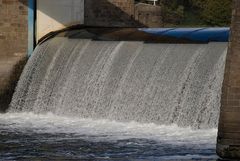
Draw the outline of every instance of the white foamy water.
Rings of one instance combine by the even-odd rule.
[[[190,128],[181,128],[176,125],[170,125],[168,126],[152,124],[142,124],[134,122],[123,123],[109,120],[97,120],[72,117],[61,117],[50,113],[42,115],[38,115],[31,113],[9,113],[0,115],[0,138],[1,136],[0,144],[5,147],[0,152],[0,159],[6,160],[19,160],[23,159],[28,160],[40,159],[44,160],[58,160],[58,157],[62,160],[111,160],[149,160],[213,160],[217,159],[215,152],[217,129],[199,130],[193,130]]]
[[[164,126],[166,125],[146,124],[142,124],[134,122],[124,123],[106,120],[102,120],[84,119],[73,117],[70,118],[57,116],[50,113],[43,115],[38,115],[31,113],[11,113],[0,115],[0,121],[1,127],[4,127],[9,130],[25,132],[27,133],[29,129],[32,133],[46,134],[44,133],[55,134],[61,133],[70,134],[75,134],[75,136],[93,136],[91,139],[98,141],[110,141],[127,139],[136,138],[141,139],[139,138],[165,142],[173,144],[189,144],[187,143],[195,144],[201,146],[207,145],[211,145],[215,146],[215,140],[217,133],[217,129],[199,130],[193,130],[190,128],[181,128],[176,125]]]

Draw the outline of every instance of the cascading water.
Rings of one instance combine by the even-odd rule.
[[[18,84],[8,113],[0,115],[0,143],[3,147],[0,151],[3,160],[34,160],[38,159],[47,160],[92,160],[109,160],[113,159],[132,160],[179,160],[216,159],[215,148],[215,143],[219,113],[221,89],[223,78],[225,59],[228,43],[191,44],[170,44],[148,43],[137,41],[96,41],[88,39],[78,39],[63,37],[55,37],[38,46],[27,64]]]
[[[35,52],[27,65],[19,83],[12,101],[10,112],[33,112],[39,114],[51,112],[58,115],[67,116],[76,116],[82,118],[107,119],[121,121],[136,121],[142,123],[171,124],[177,124],[181,126],[189,126],[199,128],[213,128],[217,126],[220,104],[221,86],[223,79],[224,66],[227,44],[223,43],[195,44],[146,44],[142,42],[95,41],[80,39],[70,39],[57,37],[37,47]]]

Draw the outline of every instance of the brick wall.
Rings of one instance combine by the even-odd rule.
[[[26,57],[25,59],[27,48],[27,32],[28,28],[27,17],[28,12],[27,11],[27,0],[0,0],[0,112],[5,110],[10,102],[16,84],[21,73],[23,67],[25,63]]]
[[[219,127],[218,140],[217,151],[220,156],[224,158],[235,158],[240,159],[240,0],[234,0],[234,5],[232,21],[231,32],[231,36],[227,58],[225,73],[223,87],[221,112],[220,117]]]
[[[159,27],[163,26],[162,24],[161,7],[157,6],[150,5],[144,4],[139,4],[135,5],[134,0],[98,0],[97,2],[94,0],[86,0],[85,3],[85,24],[87,25],[94,26],[117,27],[142,27],[146,26],[151,27]]]
[[[109,2],[115,6],[118,7],[124,12],[131,16],[134,16],[134,0],[108,0],[108,2]]]
[[[6,55],[4,56],[24,54],[26,53],[27,45],[27,24],[28,26],[27,19],[27,8],[26,3],[27,5],[27,0],[0,0],[0,51],[0,55]]]
[[[162,18],[163,20],[161,8],[160,6],[155,6],[143,3],[140,3],[135,5],[135,20],[138,21],[143,24],[149,27],[163,27],[163,25]]]
[[[97,0],[99,1],[93,0],[86,0],[85,3],[85,25],[96,26],[119,27],[140,26],[142,26],[134,20],[134,0]]]

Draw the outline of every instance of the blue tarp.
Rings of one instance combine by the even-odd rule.
[[[226,27],[221,27],[223,28],[144,28],[138,29],[141,31],[158,36],[171,37],[177,38],[180,39],[185,39],[193,41],[206,42],[228,42],[229,38],[230,28]]]

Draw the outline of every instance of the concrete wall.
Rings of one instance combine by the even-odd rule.
[[[16,84],[21,72],[23,65],[25,64],[27,48],[27,29],[28,24],[27,17],[28,13],[27,6],[27,0],[0,0],[0,112],[6,109],[10,101]]]
[[[162,15],[162,11],[160,6],[155,6],[143,3],[140,3],[135,5],[135,20],[141,23],[142,24],[146,25],[148,27],[163,27],[163,24],[162,19],[163,19]]]
[[[69,26],[77,24],[83,24],[84,22],[84,0],[37,0],[37,29],[36,27],[37,33],[37,40],[41,38],[43,36],[52,31],[58,30],[66,27]]]
[[[231,31],[231,39],[229,44],[229,48],[227,58],[223,87],[221,112],[219,126],[219,130],[217,144],[217,151],[220,156],[224,158],[235,158],[240,159],[240,0],[234,0],[234,5],[232,22]]]

